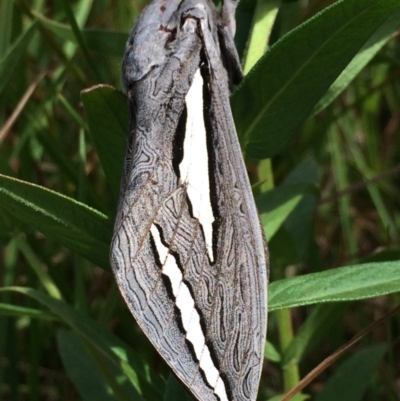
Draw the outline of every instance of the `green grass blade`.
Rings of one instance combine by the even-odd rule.
[[[78,24],[77,20],[74,15],[70,2],[66,0],[61,0],[64,6],[64,10],[71,27],[72,31],[75,35],[76,41],[80,48],[97,81],[102,82],[104,81],[101,76],[100,72],[96,64],[92,58],[89,52],[84,39],[81,33],[80,27]],[[80,20],[83,20],[85,17],[85,11],[82,6],[81,16]],[[86,5],[92,3],[90,2],[86,2]]]
[[[3,0],[0,4],[0,58],[2,58],[6,53],[8,49],[11,39],[12,27],[13,16],[14,0]]]
[[[42,320],[57,320],[57,318],[53,315],[40,310],[26,307],[22,307],[17,305],[5,303],[0,303],[0,315],[16,317],[25,317],[36,318]]]
[[[89,51],[98,53],[104,56],[113,56],[121,58],[124,52],[126,42],[129,34],[125,32],[109,31],[94,29],[82,29],[81,34]],[[73,42],[77,43],[76,38],[70,26],[48,18],[37,12],[33,13],[41,24],[62,38]]]
[[[36,30],[36,23],[33,23],[28,29],[23,32],[13,44],[9,48],[7,52],[0,61],[0,94],[2,93],[5,87],[10,80],[14,72],[17,68],[17,65],[21,63],[22,57],[29,43],[32,39]]]
[[[354,125],[354,120],[349,118],[345,118],[341,127],[347,142],[346,147],[350,152],[355,165],[363,178],[367,180],[373,178],[377,173],[371,169],[370,164],[365,158],[362,152],[355,141],[354,136],[354,132],[357,132],[358,127]],[[399,231],[390,213],[387,209],[382,195],[377,185],[372,183],[366,187],[373,202],[376,210],[379,215],[381,222],[388,234],[396,240],[399,236]]]
[[[332,160],[332,168],[335,184],[338,192],[339,191],[349,187],[348,168],[344,151],[347,147],[342,144],[340,132],[339,128],[337,124],[333,124],[329,129],[328,136],[331,152],[330,152]],[[354,234],[354,221],[351,217],[351,205],[350,198],[347,194],[338,198],[340,222],[343,232],[344,242],[345,246],[341,247],[344,255],[351,258],[357,253],[358,247],[357,239]]]
[[[37,276],[40,282],[46,290],[50,296],[57,299],[61,299],[63,298],[61,293],[54,281],[43,264],[25,239],[26,238],[17,238],[17,245],[20,251],[25,258],[28,264],[33,270]]]

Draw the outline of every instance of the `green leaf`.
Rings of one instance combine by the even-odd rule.
[[[4,55],[9,47],[11,39],[12,34],[13,22],[13,16],[14,0],[3,0],[0,4],[0,59]]]
[[[110,86],[104,85],[100,85],[87,89],[81,93],[83,103],[91,134],[95,145],[103,168],[115,199],[117,201],[119,194],[121,177],[122,175],[128,125],[128,116],[127,99],[121,92]]]
[[[294,168],[284,182],[278,187],[274,189],[257,196],[256,203],[259,211],[262,224],[268,241],[270,241],[277,232],[292,216],[292,212],[298,209],[299,204],[303,204],[307,201],[300,212],[299,218],[311,223],[312,220],[309,212],[304,213],[304,206],[308,206],[315,201],[315,188],[318,179],[317,174],[317,165],[314,159],[307,158]],[[296,236],[296,229],[301,232],[299,234],[304,241],[304,231],[307,226],[305,222],[300,223],[291,231],[291,235]],[[311,213],[315,212],[312,208]]]
[[[88,50],[98,53],[104,56],[113,56],[121,58],[124,52],[126,42],[128,38],[129,34],[125,32],[108,31],[93,29],[82,29],[81,34],[87,46]],[[51,19],[47,18],[41,14],[34,12],[35,17],[47,28],[61,37],[72,42],[77,43],[76,37],[69,25],[60,23]]]
[[[267,52],[250,72],[232,96],[231,103],[238,133],[248,158],[259,159],[270,157],[279,152],[311,113],[315,105],[341,73],[355,55],[389,16],[400,9],[399,0],[345,0],[336,3],[286,35]]]
[[[315,401],[356,401],[361,400],[368,388],[371,384],[371,380],[373,375],[377,369],[387,349],[387,345],[382,344],[370,346],[370,347],[349,358],[338,367],[332,377],[327,381],[323,390],[316,396]]]
[[[116,399],[113,396],[112,391],[107,385],[107,383],[103,375],[83,344],[74,333],[64,330],[60,330],[57,334],[57,338],[58,348],[65,368],[70,379],[71,379],[83,400],[90,401],[111,401]]]
[[[259,209],[261,222],[262,222],[267,240],[270,240],[282,225],[287,218],[299,203],[308,187],[308,185],[299,184],[297,185],[293,185],[281,186],[262,194],[257,197],[257,205]]]
[[[81,22],[85,20],[87,15],[90,8],[90,4],[94,0],[85,1],[80,8],[76,17],[71,5],[71,2],[67,0],[61,0],[64,10],[67,19],[75,36],[76,41],[85,59],[91,70],[92,74],[96,78],[98,82],[105,82],[100,73],[100,70],[98,65],[94,60],[89,52],[85,41],[82,35],[81,30],[82,25],[78,23],[78,19],[76,19],[80,17],[82,18]]]
[[[0,303],[0,315],[19,317],[26,317],[37,318],[45,320],[54,320],[57,318],[53,315],[40,310],[31,308],[23,307],[11,304]]]
[[[309,274],[287,279],[277,281],[270,284],[269,291],[269,311],[298,306],[327,302],[347,301],[364,299],[396,292],[400,292],[400,261],[390,261],[392,262],[373,263],[342,267],[322,272]]]
[[[332,328],[338,325],[343,316],[345,310],[348,306],[348,303],[334,303],[330,304],[325,304],[317,305],[297,332],[295,337],[293,340],[285,350],[283,356],[282,367],[294,362],[297,363],[304,358],[305,355],[310,353],[318,346],[320,341],[325,338],[327,334],[331,332]]]
[[[328,134],[329,144],[332,161],[332,167],[333,175],[336,187],[339,191],[349,187],[350,185],[349,168],[341,139],[341,130],[338,124],[333,124],[329,127]],[[343,247],[349,254],[353,255],[359,252],[358,248],[359,244],[353,231],[354,221],[351,217],[351,211],[352,207],[350,199],[348,196],[344,196],[338,198],[339,210],[338,217],[342,228],[345,246]]]
[[[281,356],[277,349],[275,348],[273,344],[268,341],[266,341],[264,352],[264,356],[268,361],[275,362],[281,362]]]
[[[256,8],[255,8],[251,33],[249,37],[245,59],[245,62],[243,68],[245,75],[249,71],[264,53],[268,44],[273,27],[275,23],[278,11],[281,4],[281,0],[266,1],[260,0],[256,2]]]
[[[17,245],[21,254],[25,257],[26,261],[29,266],[35,273],[40,283],[47,292],[51,296],[57,299],[62,299],[62,295],[61,292],[52,278],[47,269],[43,264],[25,238],[21,237],[16,239]]]
[[[64,366],[69,376],[84,401],[109,401],[122,400],[120,401],[130,400],[135,401],[131,388],[127,388],[125,393],[116,381],[125,379],[121,376],[122,372],[113,365],[105,366],[113,376],[111,385],[108,381],[108,376],[103,374],[102,370],[85,344],[77,335],[70,331],[64,330],[59,330],[57,334],[57,339],[58,347]],[[117,387],[115,392],[114,387]]]
[[[68,248],[103,268],[109,269],[108,254],[112,228],[111,223],[106,216],[84,204],[45,188],[6,176],[0,174],[0,202],[2,207],[19,219],[31,225],[46,235],[55,239]]]
[[[166,401],[190,401],[193,399],[188,394],[182,385],[176,378],[172,373],[170,373],[168,379],[166,389],[163,400]]]
[[[34,22],[27,30],[23,32],[8,50],[4,57],[0,61],[0,95],[9,81],[18,64],[22,62],[21,60],[26,48],[33,37],[35,32],[36,26]]]
[[[74,330],[74,332],[83,338],[100,352],[108,364],[116,369],[121,369],[132,385],[130,388],[138,401],[146,399],[157,401],[161,398],[164,390],[164,385],[162,381],[155,376],[149,374],[147,365],[124,343],[111,333],[105,330],[90,318],[76,311],[63,301],[57,300],[41,292],[30,288],[16,287],[3,287],[0,292],[12,291],[20,293],[30,297],[47,307],[56,315]]]
[[[283,183],[284,186],[292,185],[307,184],[309,189],[293,211],[284,222],[281,232],[285,231],[290,238],[289,245],[292,249],[289,251],[287,246],[283,247],[288,255],[292,254],[293,258],[285,261],[291,263],[301,263],[305,258],[310,247],[310,243],[313,237],[314,221],[314,216],[316,212],[317,200],[317,190],[319,181],[318,172],[318,163],[312,158],[306,158],[293,169]],[[271,243],[271,254],[276,248],[276,244]],[[275,238],[278,242],[280,238]]]
[[[398,10],[385,21],[376,31],[364,45],[361,49],[331,86],[323,97],[314,108],[314,113],[318,113],[330,104],[343,92],[360,72],[373,58],[392,37],[393,33],[397,30],[400,25],[400,10]]]

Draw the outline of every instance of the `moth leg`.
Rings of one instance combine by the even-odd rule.
[[[212,30],[210,29],[213,23],[205,7],[201,3],[189,9],[182,14],[185,19],[193,19],[197,21],[198,29],[203,45],[204,50],[209,64],[211,68],[210,71],[211,74],[216,73],[219,75],[219,65],[218,61],[222,59],[223,65],[228,75],[229,88],[232,89],[233,84],[237,84],[243,79],[243,74],[238,55],[230,28],[222,23],[219,23],[216,29],[218,36],[213,35]]]
[[[236,29],[235,12],[237,6],[240,0],[223,0],[221,15],[222,24],[218,25],[218,32],[223,63],[228,72],[230,87],[232,90],[232,84],[237,85],[243,78],[243,73],[236,47],[234,43],[234,38]]]
[[[225,11],[225,14],[230,16],[228,21],[219,20],[218,25],[214,25],[215,18],[213,18],[214,9],[207,9],[203,4],[199,3],[191,2],[185,5],[186,10],[182,10],[182,17],[184,21],[192,20],[197,22],[198,31],[200,35],[209,65],[215,65],[211,69],[211,74],[217,70],[216,64],[218,60],[222,59],[223,64],[228,75],[229,87],[231,91],[233,85],[239,84],[243,77],[243,74],[238,54],[234,43],[232,31],[231,20],[234,22],[234,10],[236,6],[235,0],[225,0],[224,7],[228,7],[230,11]],[[218,36],[212,33],[216,31]]]
[[[238,53],[232,36],[230,30],[227,26],[219,26],[218,31],[221,53],[223,63],[228,73],[230,88],[232,91],[232,85],[236,85],[240,83],[243,78],[243,72],[240,61]]]
[[[235,35],[236,28],[235,13],[236,8],[239,2],[239,0],[223,0],[223,3],[221,15],[222,21],[225,26],[229,28],[230,33],[232,37],[232,39]]]

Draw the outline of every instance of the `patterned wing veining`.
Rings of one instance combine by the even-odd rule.
[[[122,293],[132,313],[147,336],[175,373],[198,400],[244,401],[256,399],[262,363],[266,328],[266,291],[268,256],[229,106],[229,81],[239,70],[231,36],[212,3],[207,0],[154,0],[142,15],[129,38],[123,65],[124,83],[129,99],[131,118],[125,165],[111,251],[111,263]]]

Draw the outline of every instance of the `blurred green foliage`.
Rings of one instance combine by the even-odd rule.
[[[247,75],[232,96],[232,108],[269,246],[271,257],[268,341],[258,400],[277,400],[326,357],[369,324],[400,303],[400,54],[399,50],[400,4],[397,0],[242,0],[237,11],[237,43]],[[3,249],[0,261],[0,400],[185,400],[189,399],[137,326],[123,302],[109,269],[108,252],[123,161],[127,120],[126,100],[120,90],[120,66],[126,40],[134,21],[146,4],[145,0],[118,1],[92,0],[1,0],[0,5],[0,241]],[[366,337],[344,357],[321,374],[295,400],[400,400],[400,317],[395,317]]]

